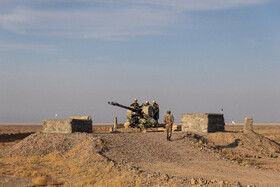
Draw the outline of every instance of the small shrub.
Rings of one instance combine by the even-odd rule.
[[[196,142],[195,145],[197,147],[199,147],[201,144],[198,143],[200,142]]]
[[[269,150],[271,154],[274,154],[278,151],[276,149],[272,148],[269,149]]]
[[[32,181],[34,184],[35,185],[47,185],[47,182],[48,180],[46,176],[39,176],[34,178],[33,177]]]
[[[215,144],[212,142],[208,142],[207,144],[208,146],[213,148],[217,148]]]
[[[222,149],[222,153],[227,154],[229,152],[225,149]]]
[[[99,145],[103,150],[107,150],[109,148],[110,144],[108,141],[106,141],[102,140],[99,144]]]

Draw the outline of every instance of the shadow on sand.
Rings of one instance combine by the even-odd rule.
[[[17,140],[21,140],[34,133],[34,132],[30,133],[24,133],[8,134],[0,134],[0,142],[13,142]]]

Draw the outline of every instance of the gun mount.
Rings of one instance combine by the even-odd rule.
[[[137,108],[135,108],[123,105],[116,102],[108,102],[108,104],[122,108],[127,109],[126,118],[127,116],[127,121],[129,122],[129,126],[133,127],[137,127],[142,129],[156,126],[157,125],[157,121],[153,118],[153,110],[152,106],[144,106]]]
[[[117,106],[125,109],[130,110],[133,112],[141,112],[141,109],[137,109],[123,105],[120,104],[116,102],[108,102],[108,104],[115,106]]]

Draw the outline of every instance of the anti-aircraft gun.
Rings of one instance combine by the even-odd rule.
[[[144,106],[137,108],[133,108],[128,106],[122,105],[118,103],[114,102],[108,102],[108,104],[115,106],[121,107],[122,108],[127,109],[127,111],[126,116],[129,123],[129,126],[133,127],[137,127],[142,129],[147,128],[154,127],[157,125],[157,121],[153,118],[153,110],[152,106],[148,105],[149,106]]]

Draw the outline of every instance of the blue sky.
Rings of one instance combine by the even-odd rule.
[[[108,105],[107,101],[114,101],[129,105],[136,97],[141,102],[157,100],[161,108],[160,121],[167,110],[171,110],[175,117],[175,121],[180,122],[181,113],[215,113],[224,108],[226,122],[243,122],[245,117],[253,117],[255,122],[280,122],[280,85],[278,81],[280,77],[280,2],[275,0],[144,0],[90,0],[0,0],[0,122],[40,122],[41,120],[54,118],[56,112],[61,119],[74,115],[91,115],[96,123],[113,121],[114,116],[118,117],[120,122],[125,122],[125,110]]]

